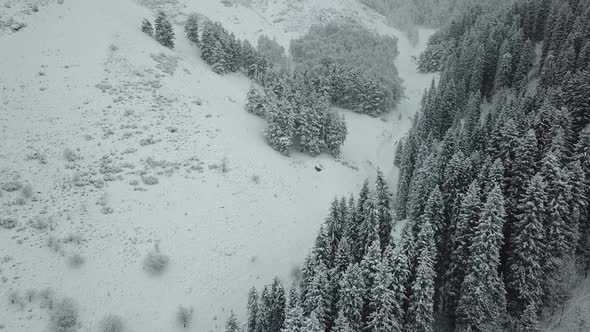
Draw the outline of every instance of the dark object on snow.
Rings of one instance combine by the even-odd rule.
[[[324,168],[320,165],[318,163],[315,167],[315,169],[317,172],[321,172],[323,169]]]

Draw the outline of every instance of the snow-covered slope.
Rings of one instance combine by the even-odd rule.
[[[392,165],[394,144],[406,131],[421,95],[433,76],[418,75],[411,59],[425,43],[428,31],[422,31],[421,45],[415,49],[401,36],[397,64],[407,91],[399,110],[377,120],[344,110],[350,133],[339,162],[326,155],[315,158],[299,154],[286,158],[275,152],[263,140],[264,121],[242,110],[250,83],[242,74],[217,76],[200,60],[197,49],[188,43],[180,26],[186,14],[194,10],[221,22],[238,36],[256,40],[260,32],[273,36],[286,46],[292,37],[303,34],[312,23],[337,16],[359,20],[380,33],[399,34],[382,23],[382,18],[351,0],[313,1],[255,1],[249,6],[225,6],[220,1],[88,0],[42,1],[38,11],[22,12],[17,7],[28,3],[11,1],[10,12],[28,25],[19,31],[0,34],[0,184],[30,184],[33,193],[1,190],[0,220],[6,227],[17,221],[16,228],[0,228],[0,325],[7,331],[43,331],[48,323],[47,309],[41,309],[38,297],[29,303],[24,294],[29,289],[40,291],[51,287],[57,298],[71,297],[80,305],[81,331],[96,331],[100,318],[112,312],[122,316],[129,331],[175,331],[175,312],[179,305],[195,307],[194,331],[219,331],[232,308],[243,318],[248,287],[267,284],[278,270],[285,284],[290,282],[290,274],[310,246],[334,196],[358,191],[363,180],[381,166],[394,184],[396,175]],[[175,51],[164,48],[138,30],[142,17],[154,18],[153,9],[162,7],[175,14],[177,43]],[[162,276],[151,276],[141,269],[144,257],[157,245],[171,260]],[[23,296],[22,306],[12,304],[7,299],[14,290]],[[74,268],[69,259],[77,253],[85,259],[82,265]],[[9,8],[0,5],[5,17]],[[321,163],[323,171],[314,170]]]

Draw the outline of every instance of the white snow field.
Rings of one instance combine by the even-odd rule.
[[[38,11],[28,10],[32,1],[0,0],[0,19],[12,18],[27,25],[15,33],[3,27],[0,38],[0,331],[48,331],[49,312],[39,292],[51,288],[56,299],[72,297],[80,309],[80,331],[97,331],[99,321],[110,312],[121,316],[128,331],[182,331],[175,319],[178,305],[194,307],[193,331],[221,331],[231,309],[243,320],[248,288],[269,283],[277,272],[288,287],[292,272],[310,248],[334,196],[358,192],[363,181],[381,167],[393,186],[397,174],[392,164],[395,143],[406,133],[422,94],[434,76],[417,74],[411,55],[418,55],[431,31],[422,31],[419,45],[414,49],[404,37],[383,23],[383,18],[352,0],[255,1],[250,5],[227,6],[216,0],[99,0],[38,1]],[[380,119],[344,111],[350,132],[339,161],[325,154],[316,158],[297,153],[285,158],[267,146],[263,134],[265,122],[243,110],[250,81],[241,74],[218,76],[199,58],[198,49],[188,43],[182,29],[183,19],[193,10],[220,22],[239,37],[255,42],[261,33],[274,37],[287,48],[289,40],[306,32],[311,24],[337,17],[356,19],[379,32],[399,36],[400,56],[395,60],[407,91],[399,109]],[[168,50],[140,31],[142,17],[153,19],[157,8],[164,8],[174,15],[177,48]],[[162,275],[152,276],[142,269],[144,257],[156,247],[171,260]],[[320,173],[314,169],[319,163],[324,168]],[[36,293],[29,300],[28,289]],[[8,300],[16,292],[15,301]]]

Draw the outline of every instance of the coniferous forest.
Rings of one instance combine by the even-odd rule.
[[[527,0],[505,2],[496,6],[471,6],[432,36],[425,51],[418,60],[422,72],[440,71],[440,78],[425,92],[420,110],[407,137],[396,146],[395,164],[401,170],[397,187],[393,194],[379,171],[374,186],[366,182],[357,197],[334,199],[328,214],[292,288],[288,292],[277,278],[261,290],[252,289],[249,295],[246,328],[247,332],[348,331],[541,331],[542,322],[561,311],[579,281],[587,277],[590,266],[590,228],[588,199],[590,195],[590,0]]]

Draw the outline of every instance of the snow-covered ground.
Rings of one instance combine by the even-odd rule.
[[[122,316],[129,331],[174,331],[177,306],[193,306],[196,315],[192,331],[221,331],[231,308],[243,319],[248,288],[269,283],[276,272],[287,285],[292,271],[302,260],[312,242],[334,196],[357,192],[366,177],[373,177],[377,166],[384,170],[393,185],[397,174],[392,164],[394,145],[407,131],[411,119],[433,75],[419,75],[411,58],[423,48],[430,31],[421,31],[420,44],[414,49],[404,37],[384,24],[382,18],[352,0],[254,1],[250,6],[224,6],[220,1],[174,0],[80,0],[50,1],[0,0],[1,19],[11,16],[27,25],[16,33],[4,29],[0,35],[0,182],[2,186],[30,184],[33,192],[0,190],[0,221],[6,228],[0,227],[0,326],[6,331],[44,331],[48,323],[47,311],[36,298],[29,304],[25,291],[52,288],[57,298],[71,297],[80,305],[81,331],[96,331],[99,319],[112,312]],[[240,74],[217,76],[200,60],[197,49],[187,42],[180,24],[192,10],[222,22],[231,31],[254,42],[261,33],[273,36],[287,48],[289,40],[304,33],[311,24],[337,17],[356,19],[379,32],[398,36],[401,55],[395,60],[404,82],[406,96],[398,110],[378,120],[344,110],[350,132],[339,162],[326,155],[314,158],[298,153],[287,159],[271,149],[263,140],[264,121],[243,110],[250,82]],[[154,9],[162,7],[175,14],[177,47],[169,51],[138,30],[142,17],[154,18]],[[167,270],[160,276],[149,276],[142,268],[143,259],[156,245],[171,259]],[[8,299],[13,290],[23,295],[23,306],[13,305]],[[79,253],[85,262],[74,268],[69,259]],[[39,3],[39,11],[25,10],[30,3]],[[320,173],[314,169],[319,163],[324,167]]]

